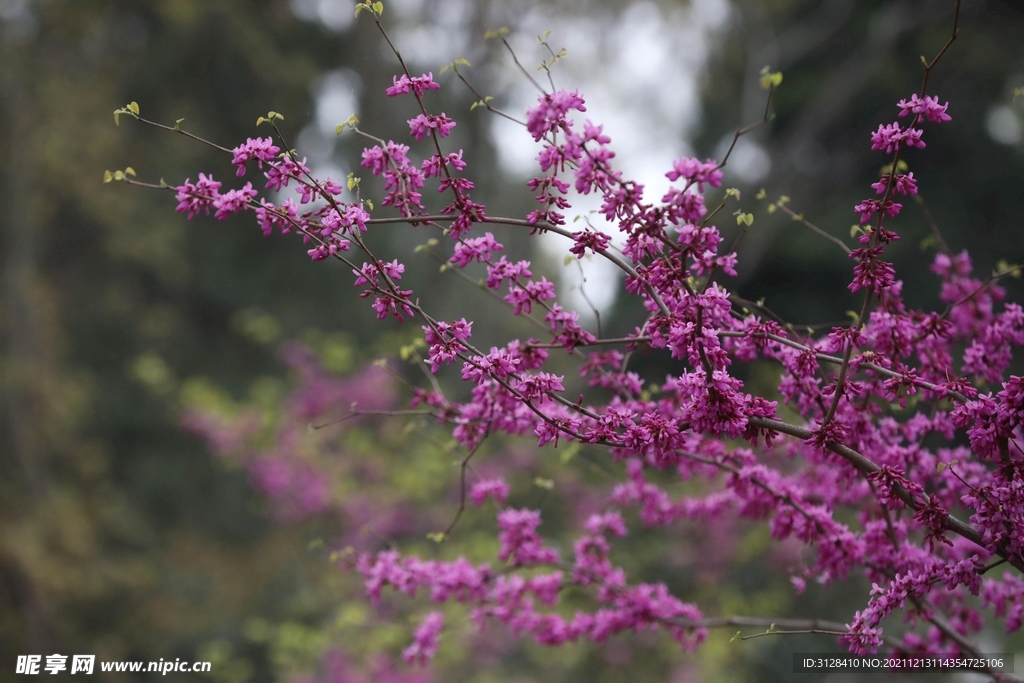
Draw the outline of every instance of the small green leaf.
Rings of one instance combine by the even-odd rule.
[[[742,199],[741,198],[741,193],[739,189],[735,188],[728,188],[726,191],[726,197],[734,197],[738,200]]]
[[[126,168],[124,172],[126,176],[127,175],[136,176],[136,173],[133,168],[129,166],[129,167]]]
[[[729,642],[733,642],[739,639],[742,639],[742,631],[738,631],[731,637]]]
[[[113,175],[109,170],[105,170],[103,176],[103,181],[104,183],[108,183],[112,181],[113,179]]]
[[[175,124],[172,129],[172,130],[176,132],[180,131],[180,124],[186,119],[182,118],[180,118],[176,120]]]
[[[444,532],[431,532],[426,535],[427,539],[432,541],[436,543],[441,543],[446,540],[447,536]]]
[[[555,484],[553,480],[548,479],[540,477],[534,479],[534,483],[537,487],[542,488],[547,490],[551,490],[554,488]]]
[[[379,17],[383,14],[384,7],[383,3],[379,1],[373,3],[373,10],[376,16]]]
[[[766,66],[761,71],[760,85],[762,89],[778,88],[781,84],[783,79],[783,74],[780,72],[771,72],[768,66]]]
[[[273,125],[278,121],[284,121],[284,116],[274,111],[270,111],[265,117],[262,116],[257,119],[257,126],[265,122]]]
[[[576,256],[570,254],[563,257],[563,265],[566,266],[570,265],[574,261],[578,260]]]
[[[373,201],[369,199],[365,199],[367,200],[364,200],[364,204],[368,207],[371,212],[373,211],[374,207]]]
[[[340,135],[343,131],[345,127],[343,124],[337,124],[335,128],[336,135]]]
[[[800,213],[801,214],[796,214],[791,218],[795,221],[803,221],[804,219],[804,214]]]
[[[939,462],[937,465],[937,472],[942,472],[946,469],[947,465],[947,464],[943,462]]]
[[[140,111],[139,106],[136,101],[132,101],[127,107],[136,117],[139,116]]]

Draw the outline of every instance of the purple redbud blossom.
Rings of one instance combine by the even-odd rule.
[[[938,96],[925,96],[922,100],[915,92],[909,100],[903,99],[899,101],[898,105],[901,109],[899,116],[904,117],[910,113],[921,115],[923,114],[928,120],[938,124],[939,123],[950,121],[951,117],[946,113],[948,106],[948,102],[943,105],[938,105]]]
[[[404,93],[414,92],[417,97],[421,97],[426,90],[440,89],[440,85],[433,81],[432,72],[429,72],[420,76],[411,78],[406,74],[402,74],[401,77],[393,77],[393,86],[387,88],[386,93],[390,98]]]
[[[472,488],[469,495],[470,499],[474,505],[478,507],[482,505],[486,498],[491,498],[499,505],[503,504],[509,493],[509,487],[503,478],[479,481]]]

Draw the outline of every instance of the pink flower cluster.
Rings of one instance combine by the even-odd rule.
[[[377,604],[386,586],[414,597],[422,588],[433,602],[442,603],[452,600],[472,606],[472,617],[481,627],[490,618],[506,625],[514,634],[526,636],[543,645],[558,645],[586,638],[600,643],[623,631],[639,631],[664,628],[682,645],[690,650],[705,640],[707,631],[699,625],[702,617],[699,609],[672,596],[663,583],[627,585],[624,571],[610,563],[608,535],[625,536],[626,528],[617,512],[591,516],[584,526],[588,533],[576,540],[574,563],[562,570],[556,552],[543,546],[536,529],[540,522],[539,512],[532,510],[506,510],[499,514],[503,558],[513,566],[549,567],[555,571],[526,575],[495,572],[488,564],[474,565],[463,558],[449,562],[427,561],[389,551],[361,555],[356,566],[364,578],[369,598]],[[559,605],[562,591],[571,586],[596,588],[595,596],[601,607],[592,612],[578,611],[569,620],[553,609]],[[442,621],[440,613],[432,612],[415,633],[414,642],[403,653],[407,660],[421,659],[424,652],[436,650],[437,637]]]
[[[542,207],[522,220],[491,217],[473,199],[461,154],[434,153],[417,165],[408,146],[390,141],[363,150],[363,166],[384,178],[384,201],[410,224],[442,230],[454,242],[450,265],[478,269],[515,316],[536,315],[547,327],[546,340],[513,340],[485,351],[471,342],[472,321],[434,319],[412,291],[398,288],[406,264],[377,257],[360,237],[374,223],[360,201],[339,203],[337,184],[318,181],[290,154],[274,161],[269,141],[251,139],[234,151],[241,170],[250,157],[268,165],[266,189],[279,191],[294,179],[307,209],[260,200],[251,185],[221,194],[219,183],[204,175],[177,188],[178,210],[192,216],[214,209],[218,218],[253,209],[264,231],[301,232],[315,261],[355,248],[366,257],[361,266],[347,260],[363,297],[371,298],[379,318],[420,319],[433,374],[461,360],[461,378],[472,385],[464,401],[445,396],[440,385],[415,391],[414,405],[428,405],[469,453],[491,434],[537,437],[538,446],[575,443],[606,447],[622,476],[573,540],[571,550],[544,542],[539,510],[501,508],[511,491],[501,479],[484,479],[468,491],[471,503],[497,502],[498,561],[508,565],[501,571],[466,561],[423,560],[391,550],[362,553],[357,566],[375,603],[386,586],[414,597],[421,588],[433,602],[465,602],[478,622],[494,619],[541,644],[556,645],[585,638],[600,642],[619,632],[663,628],[688,649],[703,641],[709,620],[658,582],[633,584],[610,559],[613,539],[628,534],[620,511],[636,507],[642,525],[661,528],[684,519],[764,519],[775,540],[793,539],[806,550],[790,572],[798,589],[810,578],[825,586],[859,572],[874,586],[842,636],[853,652],[871,652],[884,643],[883,621],[899,610],[911,621],[901,646],[969,652],[964,639],[982,630],[981,609],[989,609],[1012,630],[1022,625],[1021,581],[1015,575],[987,576],[997,562],[1024,569],[1024,378],[1007,375],[1015,348],[1024,344],[1024,308],[1003,302],[1004,291],[992,282],[976,280],[967,254],[937,254],[934,265],[946,311],[910,310],[885,250],[900,234],[884,224],[901,213],[894,196],[917,194],[917,180],[899,164],[908,147],[924,148],[920,123],[951,120],[936,96],[915,95],[897,105],[910,122],[882,125],[871,137],[872,148],[890,155],[889,171],[871,186],[877,194],[854,207],[863,225],[848,290],[863,295],[863,312],[852,324],[815,337],[746,310],[716,277],[735,275],[736,256],[721,249],[722,237],[705,205],[704,192],[722,186],[721,163],[679,158],[665,174],[675,184],[657,201],[613,166],[611,139],[598,124],[571,118],[588,110],[578,90],[543,93],[527,113],[526,130],[539,145],[539,175],[528,183]],[[600,254],[625,272],[625,290],[643,311],[643,323],[624,339],[600,339],[558,302],[554,285],[526,261],[510,262],[492,232],[469,236],[478,223],[504,223],[535,231],[554,231],[572,240],[571,255]],[[572,192],[597,195],[607,227],[571,232],[563,227]],[[763,360],[779,368],[778,401],[750,393],[735,365]],[[444,619],[434,612],[423,621],[403,656],[422,664],[436,652]],[[547,371],[548,348],[561,348],[577,360],[587,391],[567,393],[565,376]],[[409,121],[411,137],[440,144],[455,123],[443,114],[424,113]],[[654,386],[627,365],[631,350],[663,354],[672,370]],[[591,590],[598,608],[566,617],[554,609],[567,586]],[[439,88],[430,74],[416,77],[397,77],[387,95],[412,94],[422,107],[424,91]],[[450,199],[437,216],[427,213],[420,190],[432,178]],[[661,484],[667,473],[706,482],[689,496],[674,496]],[[265,490],[296,480],[269,470],[260,479]],[[621,249],[610,248],[615,230]]]

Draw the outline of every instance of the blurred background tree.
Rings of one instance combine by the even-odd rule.
[[[359,140],[334,136],[333,126],[355,111],[373,134],[405,141],[407,111],[382,96],[396,68],[376,32],[354,23],[345,0],[75,0],[0,0],[0,114],[2,295],[0,374],[0,681],[12,677],[14,657],[26,653],[96,653],[101,659],[216,658],[224,680],[271,680],[302,667],[281,654],[318,644],[337,574],[314,543],[337,530],[321,517],[280,525],[241,469],[216,458],[178,426],[182,405],[277,405],[289,386],[275,349],[285,339],[302,339],[331,371],[351,372],[379,355],[394,355],[419,329],[377,325],[366,302],[352,297],[347,273],[323,263],[314,267],[291,240],[261,237],[251,221],[185,223],[167,194],[100,185],[102,169],[132,166],[143,177],[177,183],[203,169],[229,178],[229,160],[195,143],[133,125],[111,126],[111,111],[134,99],[151,119],[174,122],[229,147],[256,133],[251,124],[269,108],[286,114],[285,131],[315,169],[340,177],[358,169]],[[673,155],[721,156],[735,127],[759,118],[764,99],[756,81],[765,64],[786,74],[771,123],[741,144],[728,168],[756,221],[741,240],[739,291],[797,324],[839,320],[852,305],[843,295],[852,265],[838,250],[753,197],[760,186],[835,236],[845,238],[878,170],[868,136],[920,82],[919,54],[932,55],[949,34],[953,3],[934,0],[867,1],[526,2],[395,0],[386,10],[396,41],[416,69],[433,70],[460,55],[472,61],[471,81],[514,113],[534,96],[484,30],[508,23],[526,65],[543,59],[531,37],[550,27],[552,45],[570,44],[569,56],[554,69],[560,87],[581,87],[596,121],[607,120],[626,170],[656,179]],[[934,249],[929,214],[954,252],[968,246],[981,270],[1021,258],[1022,103],[1011,92],[1024,84],[1021,12],[1011,3],[964,0],[960,37],[930,82],[955,117],[909,158],[927,204],[905,206],[896,258],[911,304],[935,304],[937,287],[925,270]],[[470,114],[471,94],[448,82],[433,101],[460,121],[451,145],[465,148],[480,199],[496,214],[522,215],[533,208],[524,170],[534,147],[479,109]],[[701,575],[678,584],[734,611],[785,610],[792,597],[741,568],[763,537],[754,533],[722,582]],[[488,342],[507,338],[504,318],[489,316],[491,303],[420,255],[412,284],[430,287],[441,314],[487,319]],[[641,678],[592,654],[559,671],[569,680],[664,680],[675,655],[650,660]],[[745,664],[763,680],[785,680],[789,661],[770,669],[793,644],[774,642],[775,651]],[[607,295],[597,303],[608,328],[631,329],[636,317]],[[550,654],[535,653],[507,664],[509,674],[531,681]],[[402,255],[424,240],[398,228],[375,237]],[[570,296],[578,275],[557,261],[549,266]],[[684,561],[648,547],[650,571]],[[521,257],[530,250],[526,239],[499,235]],[[658,358],[641,361],[645,377],[664,376]],[[607,274],[590,270],[588,289],[597,297]],[[707,656],[723,662],[736,653],[715,645]]]

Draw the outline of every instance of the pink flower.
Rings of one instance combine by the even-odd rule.
[[[239,178],[245,174],[245,164],[250,159],[256,159],[259,169],[263,168],[263,162],[273,162],[280,152],[280,148],[274,145],[272,139],[268,138],[248,138],[246,142],[232,150],[233,156],[232,164],[239,166],[236,174]]]
[[[665,174],[669,180],[674,181],[682,177],[690,184],[697,183],[699,192],[703,194],[705,182],[715,188],[720,187],[723,174],[718,168],[718,163],[710,159],[705,162],[701,162],[695,158],[685,158],[673,161],[673,169]]]
[[[213,205],[216,210],[215,217],[219,220],[225,220],[228,216],[239,212],[248,208],[249,201],[253,200],[257,196],[257,192],[253,189],[251,183],[247,183],[244,187],[238,190],[231,190],[218,197],[213,201]]]
[[[440,612],[429,612],[415,632],[413,643],[403,650],[402,657],[407,663],[425,666],[432,660],[438,650],[440,634],[443,627],[444,617]]]
[[[436,130],[439,137],[443,138],[448,136],[451,129],[456,125],[455,121],[447,117],[444,113],[439,115],[427,115],[421,114],[408,121],[410,129],[410,134],[417,140],[421,140],[428,134],[430,130]]]
[[[176,208],[177,212],[186,213],[189,220],[202,211],[209,215],[210,208],[214,207],[220,196],[219,190],[221,183],[213,180],[212,176],[200,173],[198,183],[192,184],[188,178],[184,184],[176,188],[176,199],[179,203]]]
[[[478,507],[483,504],[484,500],[488,498],[492,499],[499,505],[503,504],[509,492],[509,488],[503,478],[484,480],[475,484],[470,491],[470,499],[474,505]]]
[[[950,121],[951,117],[946,112],[948,106],[948,102],[943,105],[938,105],[938,96],[925,96],[922,100],[915,92],[909,100],[903,99],[899,101],[898,105],[901,109],[899,116],[903,117],[911,113],[923,115],[929,120],[937,124]]]
[[[391,97],[410,92],[414,92],[419,99],[426,90],[440,89],[440,85],[433,81],[432,72],[429,72],[420,76],[411,78],[406,74],[402,74],[401,77],[393,77],[393,81],[394,85],[386,89],[386,94]]]

